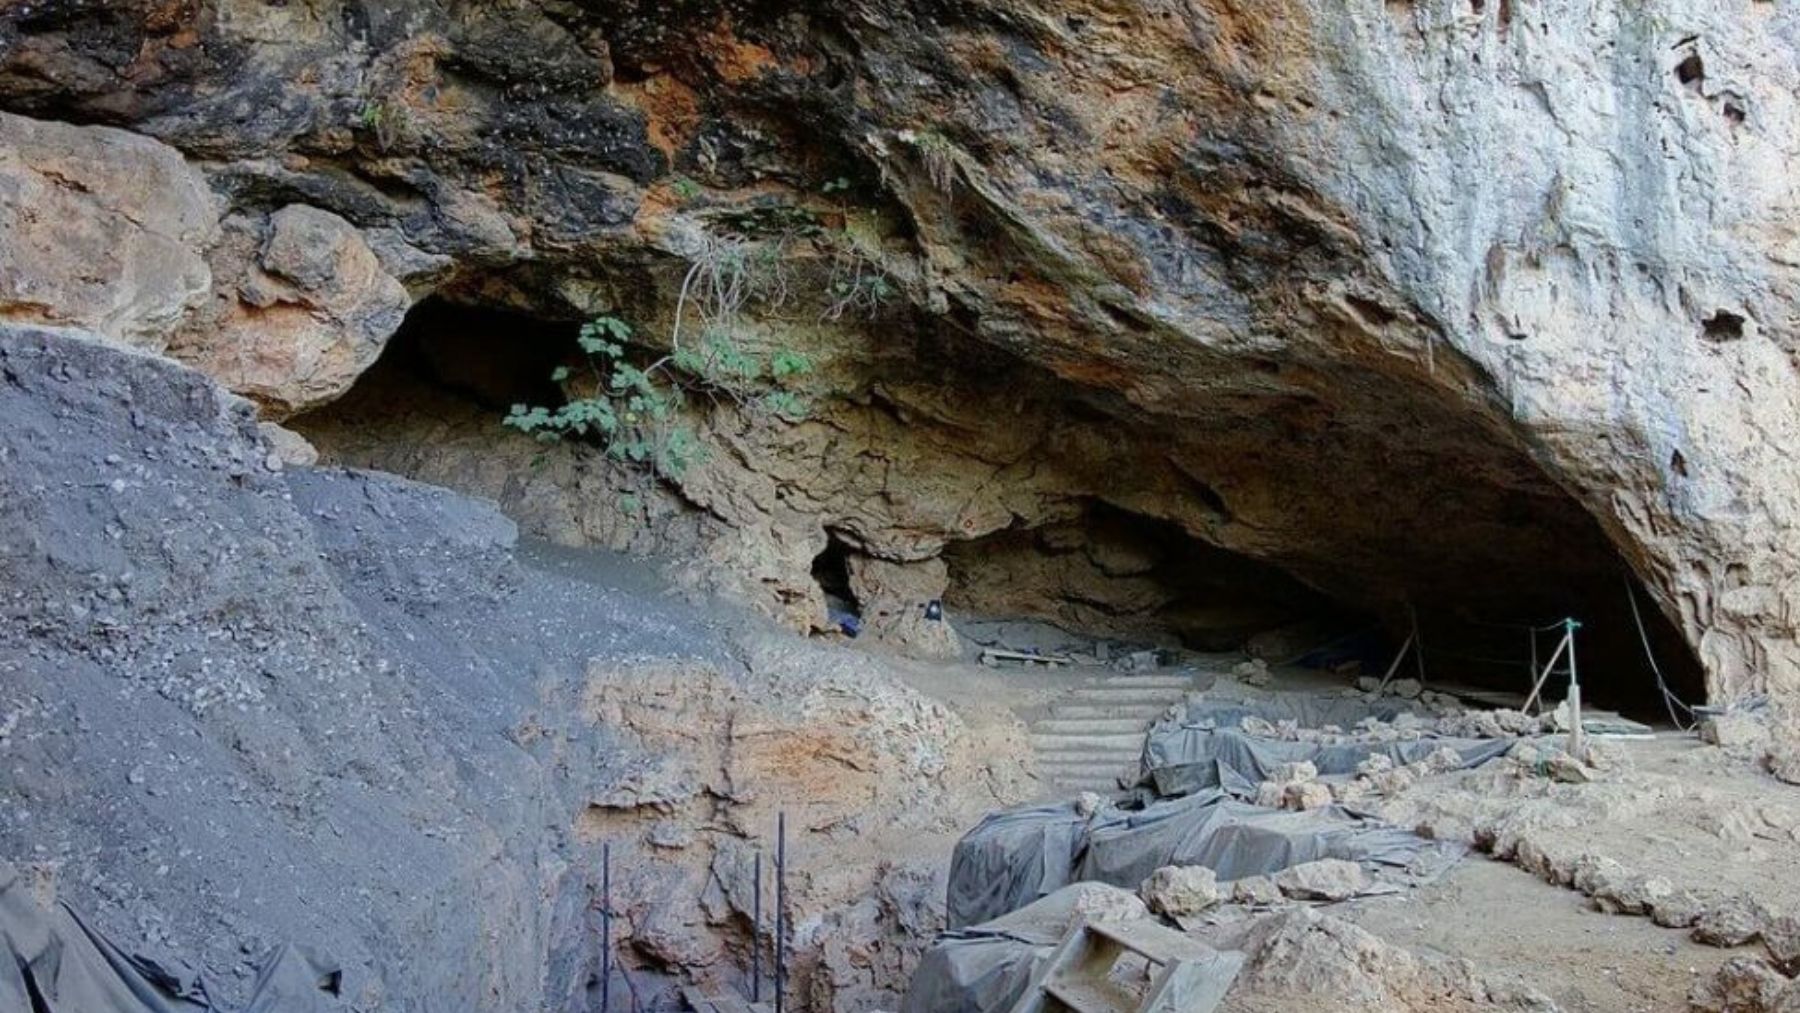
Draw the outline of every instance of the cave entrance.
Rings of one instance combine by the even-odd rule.
[[[513,405],[560,407],[565,397],[551,378],[553,371],[576,356],[580,322],[547,318],[504,309],[467,305],[434,295],[416,304],[377,360],[340,399],[284,423],[314,443],[326,462],[378,469],[504,501],[520,477],[502,474],[522,453],[499,453],[503,443],[515,434],[502,422]],[[518,521],[517,503],[505,503]]]
[[[1576,658],[1586,701],[1653,725],[1670,723],[1670,696],[1690,704],[1704,700],[1702,672],[1682,639],[1617,560],[1596,527],[1587,543],[1566,549],[1584,558],[1601,552],[1617,567],[1584,580],[1537,581],[1472,553],[1468,559],[1437,559],[1429,581],[1409,572],[1386,594],[1331,593],[1281,567],[1209,544],[1167,521],[1144,516],[1095,500],[1068,519],[1033,527],[1015,527],[946,548],[950,582],[944,603],[957,614],[985,626],[1016,619],[1048,624],[1078,640],[1218,652],[1242,650],[1275,664],[1310,668],[1348,682],[1358,676],[1420,679],[1430,688],[1460,692],[1493,704],[1517,706],[1557,647],[1564,617],[1577,619]],[[1553,703],[1565,697],[1569,671],[1565,660],[1545,679],[1544,698]]]
[[[1524,696],[1534,653],[1540,665],[1555,647],[1554,632],[1528,629],[1578,619],[1577,658],[1587,701],[1640,720],[1668,723],[1668,694],[1691,705],[1704,701],[1704,674],[1691,649],[1633,575],[1595,519],[1526,456],[1452,410],[1373,384],[1395,403],[1319,409],[1309,401],[1243,409],[1224,423],[1183,430],[1178,445],[1152,423],[1128,428],[1017,363],[1004,389],[1046,391],[1032,409],[1071,497],[1029,523],[948,546],[945,603],[959,629],[972,617],[1024,618],[1095,640],[1211,651],[1247,650],[1272,662],[1298,662],[1347,683],[1352,672],[1380,677],[1417,626],[1427,683]],[[650,552],[700,543],[709,531],[680,517],[653,532],[609,503],[603,481],[578,488],[583,471],[537,471],[542,448],[500,442],[518,437],[500,424],[510,405],[562,403],[551,372],[574,358],[580,322],[432,296],[415,307],[380,359],[342,400],[290,422],[334,461],[383,469],[493,497],[535,533],[574,544],[604,543]],[[870,606],[852,593],[850,545],[835,535],[796,583],[811,577],[842,621]],[[981,389],[959,394],[994,419],[1016,417]],[[1123,508],[1119,502],[1152,503],[1178,523]],[[1545,695],[1561,700],[1567,676],[1551,676]],[[1141,476],[1144,489],[1116,489],[1121,475]],[[1408,657],[1395,676],[1417,676],[1418,660]],[[954,387],[966,370],[930,382]]]
[[[1215,652],[1242,650],[1259,634],[1297,624],[1328,641],[1373,619],[1305,585],[1274,566],[1205,543],[1170,523],[1092,500],[1070,519],[1030,528],[1016,527],[948,546],[945,555],[950,581],[944,604],[960,614],[998,619],[1028,619],[1048,623],[1068,632],[1127,645],[1149,645]]]
[[[469,306],[432,295],[414,307],[373,368],[361,379],[346,400],[388,396],[406,388],[430,388],[486,409],[500,417],[514,404],[558,406],[564,398],[550,374],[575,353],[580,322],[552,320],[498,308]]]
[[[1704,672],[1681,636],[1654,605],[1639,581],[1620,564],[1608,580],[1601,576],[1590,582],[1546,587],[1489,588],[1480,594],[1427,598],[1391,619],[1391,634],[1415,639],[1396,677],[1416,677],[1422,660],[1427,681],[1498,692],[1485,698],[1499,704],[1527,691],[1548,665],[1542,696],[1553,704],[1567,697],[1571,663],[1567,656],[1554,660],[1568,620],[1574,620],[1573,659],[1585,700],[1650,725],[1684,724],[1692,718],[1688,707],[1705,702]]]
[[[835,534],[828,532],[828,545],[814,558],[811,568],[812,578],[825,596],[829,620],[833,626],[841,626],[847,621],[853,621],[860,618],[860,608],[854,592],[849,567],[851,548]]]

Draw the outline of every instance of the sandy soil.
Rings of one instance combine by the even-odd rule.
[[[1692,943],[1684,931],[1660,928],[1647,919],[1604,914],[1595,910],[1586,897],[1535,878],[1513,866],[1476,855],[1458,865],[1437,882],[1402,895],[1367,899],[1340,906],[1333,912],[1394,943],[1418,952],[1472,961],[1488,978],[1537,989],[1570,1013],[1632,1013],[1683,1009],[1693,981],[1716,970],[1733,952]]]

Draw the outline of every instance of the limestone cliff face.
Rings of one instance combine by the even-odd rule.
[[[1450,0],[1418,3],[1044,0],[623,4],[138,2],[103,6],[45,3],[0,12],[0,104],[17,144],[85,144],[89,165],[154,165],[204,180],[212,191],[181,204],[129,172],[46,175],[36,155],[0,163],[0,221],[17,230],[53,197],[70,223],[121,215],[150,238],[109,251],[114,270],[0,252],[0,311],[12,317],[86,324],[196,362],[281,417],[343,395],[420,296],[572,320],[603,311],[629,316],[653,344],[674,331],[683,281],[723,245],[782,265],[741,308],[745,340],[802,345],[819,359],[808,421],[786,424],[707,405],[699,422],[715,453],[632,517],[619,517],[617,468],[571,449],[532,472],[539,449],[493,435],[490,417],[376,396],[312,427],[327,451],[493,492],[540,531],[615,544],[678,544],[796,622],[816,621],[822,604],[807,569],[831,535],[865,557],[931,566],[948,544],[1076,519],[1094,501],[1156,518],[1369,606],[1450,600],[1476,609],[1507,587],[1616,587],[1622,557],[1701,659],[1714,697],[1800,689],[1800,492],[1795,292],[1796,16],[1773,3]],[[893,296],[847,306],[831,293],[848,271],[878,272]]]

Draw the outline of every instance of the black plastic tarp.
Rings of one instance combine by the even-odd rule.
[[[1134,813],[1107,807],[1084,821],[1071,804],[1025,807],[992,814],[960,841],[952,856],[948,892],[952,928],[983,922],[1019,909],[1069,883],[1095,881],[1134,891],[1155,869],[1167,865],[1203,865],[1213,869],[1222,881],[1278,872],[1294,864],[1330,857],[1356,861],[1366,866],[1416,869],[1422,876],[1436,873],[1464,852],[1457,845],[1428,841],[1407,830],[1334,806],[1299,812],[1257,807],[1214,788],[1188,797],[1161,801]]]
[[[1143,773],[1157,794],[1166,797],[1219,788],[1240,796],[1250,796],[1278,765],[1290,762],[1310,762],[1323,777],[1351,774],[1372,755],[1384,755],[1396,766],[1419,762],[1443,747],[1457,752],[1463,767],[1473,767],[1505,754],[1516,740],[1431,737],[1387,742],[1357,741],[1332,744],[1261,737],[1234,728],[1204,727],[1166,722],[1153,728],[1147,739],[1142,760]]]
[[[1001,1013],[1011,1009],[1028,986],[1038,961],[1046,958],[1058,940],[1036,940],[1002,930],[987,930],[976,927],[943,933],[921,959],[900,1008],[900,1013]]]
[[[0,961],[0,1011],[26,1013],[297,1013],[325,1013],[344,1009],[337,1000],[340,978],[338,967],[294,946],[281,947],[265,960],[250,999],[243,1006],[225,1007],[212,1001],[200,976],[186,968],[158,962],[123,950],[63,903],[47,910],[39,904],[14,868],[0,862],[0,941],[7,953]]]
[[[956,929],[1015,911],[1069,884],[1091,825],[1105,825],[1122,820],[1125,814],[1106,805],[1090,818],[1082,815],[1072,801],[1023,807],[991,813],[957,843],[953,852],[947,892],[947,926]]]
[[[1457,845],[1430,841],[1399,827],[1359,815],[1337,805],[1302,811],[1270,809],[1240,801],[1216,789],[1154,804],[1121,821],[1093,829],[1087,838],[1074,879],[1097,881],[1134,889],[1162,866],[1204,866],[1213,870],[1222,881],[1257,875],[1272,875],[1294,865],[1329,858],[1354,861],[1371,868],[1417,869],[1422,875],[1436,872],[1464,853]]]
[[[1108,888],[1076,883],[1041,897],[1015,911],[974,926],[942,932],[920,960],[900,1008],[900,1013],[1002,1013],[1011,1009],[1028,986],[1039,961],[1046,959],[1076,919],[1077,911],[1088,894]]]
[[[1504,754],[1514,744],[1512,739],[1449,738],[1423,733],[1412,739],[1382,742],[1366,739],[1332,743],[1260,735],[1242,728],[1246,717],[1276,725],[1291,721],[1297,728],[1320,729],[1331,726],[1351,731],[1368,719],[1388,722],[1418,707],[1412,702],[1389,697],[1369,700],[1359,696],[1276,691],[1235,698],[1207,695],[1192,700],[1179,718],[1160,720],[1147,737],[1141,763],[1144,779],[1159,796],[1169,797],[1218,788],[1246,798],[1282,763],[1309,761],[1323,778],[1351,774],[1372,755],[1384,755],[1397,766],[1418,762],[1443,747],[1456,751],[1465,767],[1473,767]]]

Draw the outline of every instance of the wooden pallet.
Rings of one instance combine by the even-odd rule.
[[[1243,964],[1243,954],[1219,951],[1147,918],[1120,922],[1078,923],[1064,938],[1036,974],[1010,1013],[1211,1013],[1222,1001]],[[1139,993],[1112,976],[1121,959],[1132,954],[1143,959],[1151,969],[1147,986]]]
[[[993,648],[982,650],[980,657],[981,664],[988,667],[997,667],[1003,662],[1028,666],[1058,667],[1072,664],[1073,659],[1063,655],[1044,655]]]

